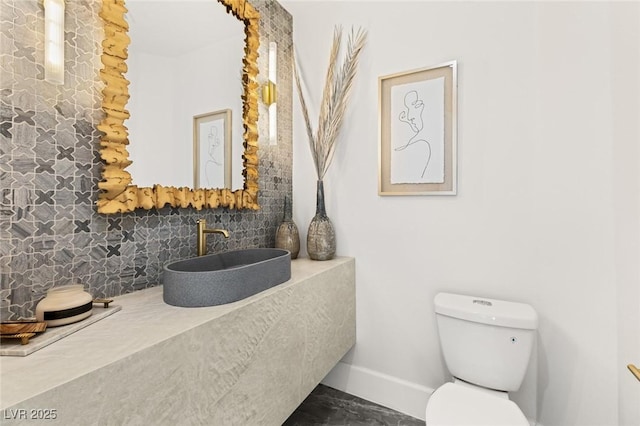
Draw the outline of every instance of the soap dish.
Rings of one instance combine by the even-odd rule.
[[[9,335],[4,335],[0,336],[3,339],[20,339],[21,346],[22,345],[26,345],[29,343],[29,339],[37,335],[35,334],[37,333],[17,333],[19,334]]]
[[[12,322],[0,323],[0,337],[3,339],[20,339],[21,345],[25,345],[29,343],[29,339],[33,337],[38,333],[41,333],[45,331],[47,326],[46,322],[39,322],[27,321],[23,322],[19,321]]]

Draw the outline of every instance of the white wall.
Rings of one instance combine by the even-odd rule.
[[[541,315],[536,367],[516,399],[528,416],[547,426],[637,424],[640,415],[629,406],[636,396],[621,362],[638,352],[639,318],[638,289],[639,193],[638,153],[639,81],[638,3],[538,2],[331,2],[281,1],[294,18],[294,38],[313,118],[317,115],[334,24],[362,25],[370,32],[334,162],[325,179],[328,212],[337,231],[338,254],[357,257],[358,343],[328,379],[332,385],[423,418],[428,393],[448,379],[440,353],[432,301],[438,291],[459,292],[531,303]],[[459,188],[457,197],[378,197],[377,192],[377,78],[383,75],[429,66],[456,59],[459,66],[458,152]],[[315,177],[299,104],[294,111],[294,219],[304,235],[315,208]]]
[[[126,170],[133,176],[133,184],[140,186],[151,186],[155,183],[170,186],[179,186],[185,182],[180,172],[185,168],[175,166],[174,153],[175,149],[174,138],[174,104],[168,100],[173,98],[173,93],[175,89],[173,76],[175,63],[173,58],[139,52],[132,50],[128,64],[127,79],[132,82],[129,89],[130,97],[127,107],[131,114],[131,118],[125,122],[129,132],[129,141],[136,141],[128,146],[130,158],[133,162]]]
[[[615,8],[612,12],[612,18],[620,29],[616,33],[616,43],[612,46],[610,60],[616,71],[612,89],[614,109],[613,113],[614,131],[613,137],[614,184],[616,282],[618,291],[618,348],[619,400],[620,424],[629,425],[640,425],[640,385],[624,366],[630,363],[640,366],[640,260],[640,171],[637,165],[640,161],[640,45],[640,24],[640,7],[636,7],[635,13],[627,8]]]

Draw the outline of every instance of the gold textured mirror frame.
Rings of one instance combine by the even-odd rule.
[[[104,164],[101,180],[98,184],[100,191],[97,203],[98,213],[113,214],[133,211],[137,208],[148,209],[170,206],[183,208],[192,207],[196,209],[225,207],[231,209],[259,209],[258,200],[258,102],[257,63],[259,43],[259,12],[245,0],[217,0],[233,15],[245,24],[245,53],[243,61],[243,110],[244,144],[243,164],[244,188],[236,191],[227,188],[219,189],[195,189],[183,187],[164,187],[158,184],[151,187],[140,187],[131,184],[133,178],[125,169],[131,162],[126,147],[129,143],[127,128],[124,123],[130,116],[125,107],[129,99],[129,82],[125,77],[130,39],[128,33],[129,27],[125,17],[125,0],[102,0],[102,8],[99,14],[103,21],[105,35],[101,60],[104,67],[100,72],[104,85],[102,107],[105,116],[97,128],[104,133],[100,143],[100,154]]]

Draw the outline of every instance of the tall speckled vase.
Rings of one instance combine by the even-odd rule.
[[[284,214],[283,222],[279,226],[276,233],[276,240],[275,247],[291,251],[291,259],[296,259],[299,253],[300,245],[300,240],[298,228],[292,219],[292,209],[289,204],[289,197],[285,195]]]
[[[316,213],[309,226],[307,237],[307,250],[310,258],[314,260],[330,260],[335,256],[336,248],[336,242],[334,229],[330,220],[327,216],[325,208],[323,181],[318,179],[317,184],[317,196]]]

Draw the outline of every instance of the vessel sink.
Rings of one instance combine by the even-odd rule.
[[[238,301],[290,280],[291,274],[291,262],[290,251],[272,248],[251,248],[206,255],[174,262],[165,265],[163,283],[163,298],[166,304],[184,307],[198,307],[219,305]]]

